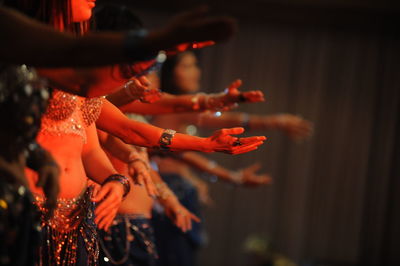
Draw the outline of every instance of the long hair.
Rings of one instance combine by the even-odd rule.
[[[5,4],[18,10],[26,15],[30,17],[38,20],[46,24],[52,25],[55,28],[61,31],[71,32],[77,35],[81,35],[89,31],[89,21],[82,22],[76,23],[72,21],[72,15],[71,0],[38,0],[34,1],[30,0],[6,0]]]
[[[160,75],[161,83],[161,87],[163,91],[171,94],[178,95],[183,94],[183,93],[177,85],[176,86],[174,71],[176,67],[180,62],[183,57],[189,53],[194,53],[191,51],[186,51],[170,57],[165,61],[161,69]]]

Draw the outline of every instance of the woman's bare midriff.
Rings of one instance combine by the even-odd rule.
[[[150,218],[153,204],[153,200],[148,194],[144,186],[135,185],[132,180],[129,176],[127,165],[109,154],[109,158],[117,172],[126,176],[130,178],[131,189],[127,196],[121,204],[119,210],[118,208],[118,213],[123,214],[134,214],[143,215],[148,218]]]
[[[64,134],[59,136],[40,134],[37,139],[38,143],[44,148],[50,152],[58,164],[61,172],[59,179],[60,192],[58,196],[60,198],[74,198],[80,195],[87,186],[87,179],[81,158],[83,143],[82,137],[74,134]],[[37,174],[31,170],[27,169],[26,173],[31,190],[35,193],[43,194],[42,190],[33,185],[37,182]]]

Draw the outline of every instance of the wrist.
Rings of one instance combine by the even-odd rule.
[[[231,171],[230,174],[230,181],[235,184],[238,185],[240,185],[244,183],[244,180],[243,171]]]
[[[113,174],[106,178],[102,184],[103,185],[104,185],[111,182],[118,182],[123,188],[123,192],[124,190],[122,197],[125,198],[130,191],[131,187],[130,186],[129,179],[126,177],[122,175],[118,174]]]

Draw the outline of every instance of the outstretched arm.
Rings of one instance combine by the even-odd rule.
[[[156,171],[152,170],[151,169],[150,173],[152,177],[158,191],[158,200],[163,207],[165,208],[165,212],[167,216],[171,219],[174,224],[184,232],[186,232],[192,229],[192,221],[200,222],[199,218],[184,207],[179,201],[173,192],[169,189],[167,185]]]
[[[313,124],[300,116],[289,114],[261,115],[251,115],[241,112],[225,112],[220,116],[216,116],[210,113],[201,114],[197,119],[192,121],[202,127],[212,129],[220,127],[231,127],[240,126],[245,128],[248,130],[274,130],[281,131],[291,138],[297,140],[303,139],[311,136],[313,132]]]
[[[236,184],[241,185],[257,186],[271,183],[271,177],[266,174],[256,174],[256,171],[259,170],[260,166],[259,164],[254,164],[248,167],[234,171],[229,170],[223,167],[203,156],[194,152],[184,152],[175,157],[180,160],[202,171],[216,176],[222,180]]]
[[[172,95],[167,93],[163,93],[160,99],[154,104],[147,104],[134,101],[128,94],[133,93],[136,89],[140,89],[141,86],[133,87],[130,91],[124,90],[107,97],[112,103],[121,108],[124,112],[128,112],[144,114],[162,114],[182,112],[197,112],[223,110],[228,110],[237,106],[238,103],[253,102],[251,103],[264,101],[264,96],[262,92],[258,90],[241,92],[237,89],[242,85],[242,81],[238,79],[231,83],[227,90],[223,92],[210,94],[200,93],[192,95]],[[147,86],[144,84],[139,80],[136,82],[143,86]],[[147,83],[148,88],[151,85]]]
[[[204,8],[196,9],[177,15],[164,27],[151,33],[141,40],[134,36],[130,37],[125,33],[115,33],[89,34],[83,37],[75,37],[69,34],[62,34],[41,23],[27,17],[12,9],[0,7],[0,37],[1,41],[0,52],[0,61],[19,64],[23,63],[36,66],[58,67],[63,66],[87,66],[104,65],[141,60],[141,55],[155,52],[165,49],[171,49],[180,43],[212,40],[217,41],[227,40],[234,32],[235,28],[235,22],[232,18],[226,17],[209,16]],[[25,44],[29,41],[29,45]]]
[[[169,146],[170,150],[177,151],[189,150],[207,152],[222,152],[232,154],[239,154],[253,150],[263,143],[266,138],[262,136],[243,138],[239,139],[230,135],[242,134],[245,131],[241,128],[233,128],[229,129],[222,129],[217,131],[211,136],[207,138],[198,137],[177,133],[173,137]],[[120,138],[127,143],[147,147],[156,148],[160,147],[160,139],[164,131],[163,129],[150,125],[128,119],[119,109],[107,101],[105,101],[99,118],[96,122],[98,128]]]

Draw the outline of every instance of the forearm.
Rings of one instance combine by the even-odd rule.
[[[160,146],[160,138],[164,130],[164,129],[147,124],[128,119],[120,110],[107,101],[103,106],[99,119],[95,122],[98,128],[121,139],[126,143],[140,146],[153,148]],[[177,133],[176,133],[172,140],[170,147],[171,151],[179,151],[188,150],[208,152],[212,152],[213,148],[208,139]]]
[[[180,204],[179,201],[176,196],[169,188],[162,179],[160,175],[156,171],[152,170],[150,170],[150,174],[153,181],[157,189],[158,195],[159,193],[158,200],[164,207],[171,207],[171,206],[176,204]]]
[[[223,127],[235,127],[239,126],[247,129],[254,130],[272,130],[279,129],[282,124],[282,122],[279,115],[267,115],[269,116],[261,115],[250,115],[246,113],[242,112],[223,112],[221,116],[216,116],[209,113],[201,114],[199,120],[199,126],[212,129]]]
[[[99,135],[101,134],[105,134],[105,136],[101,138],[99,138],[101,146],[114,157],[118,159],[123,162],[127,163],[131,160],[132,154],[136,152],[134,148],[130,145],[125,143],[118,138],[106,133],[107,132],[101,131],[103,133],[99,133]]]
[[[203,172],[205,172],[209,174],[214,175],[223,180],[227,181],[231,181],[231,171],[219,165],[215,162],[199,154],[192,152],[184,152],[186,153],[182,153],[179,159],[184,162],[193,167]]]
[[[117,172],[100,146],[95,125],[93,124],[86,129],[87,141],[83,147],[82,152],[82,160],[87,176],[91,179],[100,184],[102,184],[106,178],[112,175],[117,173]]]
[[[116,106],[121,106],[120,109],[125,112],[128,112],[153,115],[189,112],[201,112],[206,111],[209,109],[214,109],[212,103],[218,102],[222,94],[208,94],[200,93],[193,95],[174,95],[166,93],[163,93],[161,98],[153,104],[145,104],[138,102],[126,102],[127,97],[121,92],[117,99],[114,98],[110,99],[111,102],[116,103]]]

